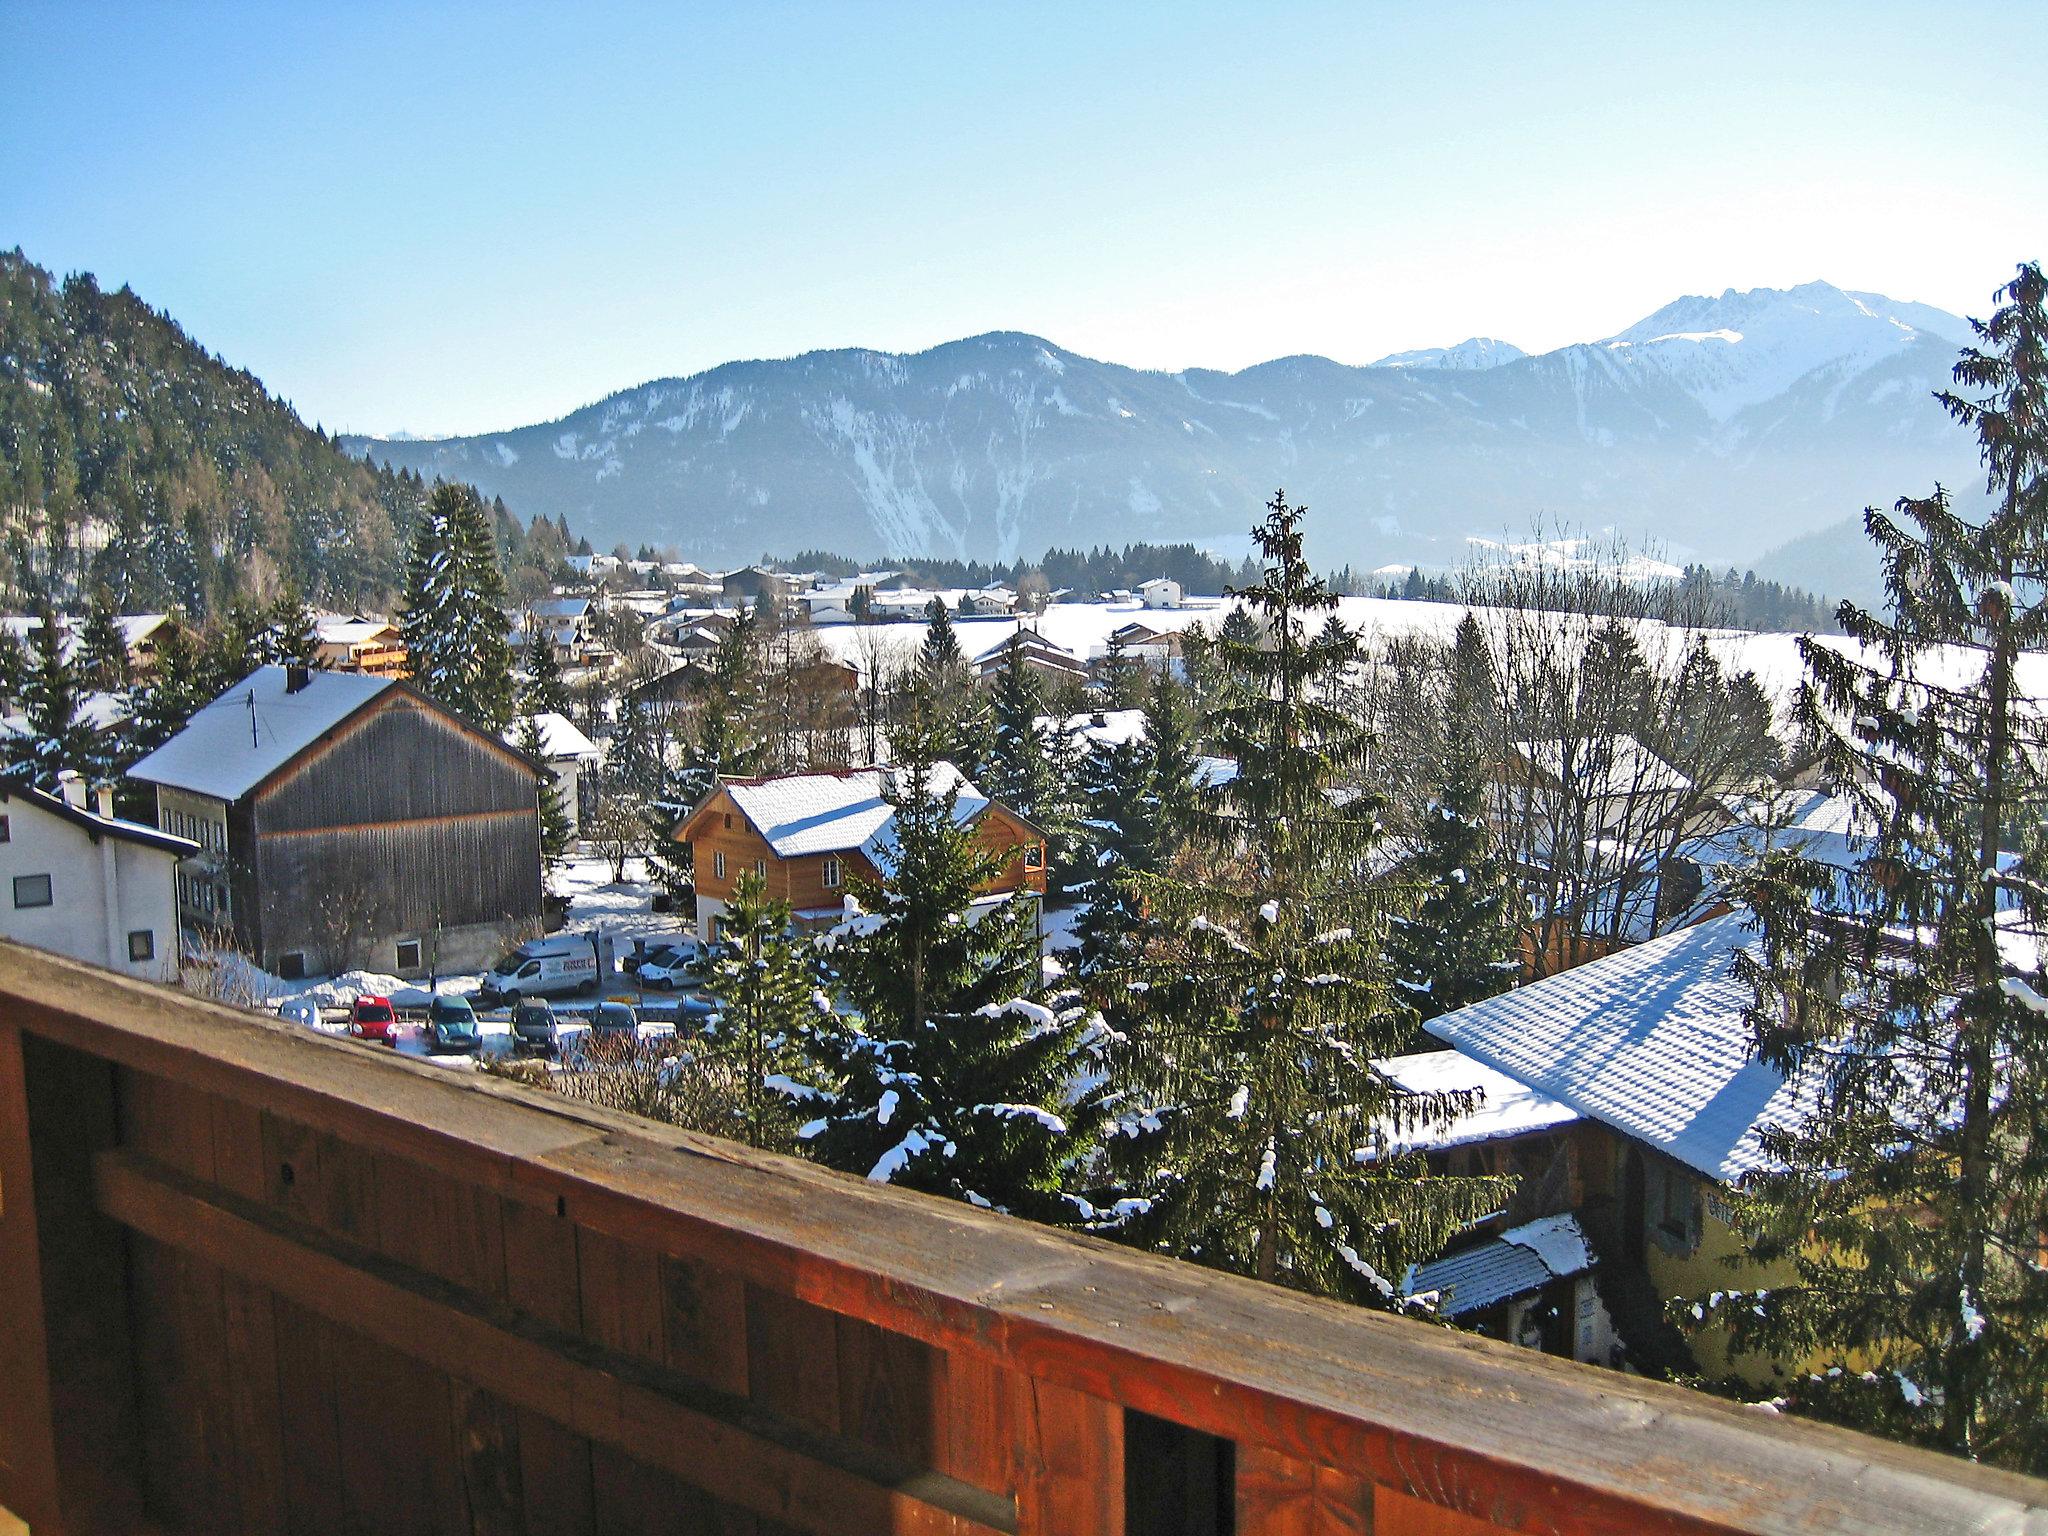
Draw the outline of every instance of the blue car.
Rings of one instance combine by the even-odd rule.
[[[481,1043],[475,1013],[466,998],[451,994],[437,994],[431,1002],[422,1041],[429,1053],[473,1052]]]

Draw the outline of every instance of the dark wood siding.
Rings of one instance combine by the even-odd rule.
[[[255,903],[243,932],[266,964],[286,950],[307,949],[331,964],[331,948],[373,937],[429,935],[438,929],[533,920],[542,909],[535,772],[493,742],[406,694],[394,694],[338,730],[251,801]]]

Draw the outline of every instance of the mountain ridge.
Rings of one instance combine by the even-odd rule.
[[[996,330],[904,354],[856,346],[726,364],[634,385],[547,423],[432,441],[344,437],[347,449],[429,474],[458,475],[507,498],[522,514],[567,515],[601,542],[672,544],[721,560],[822,541],[860,553],[1012,559],[1055,545],[1184,537],[1230,549],[1275,483],[1319,506],[1315,552],[1322,561],[1455,563],[1468,536],[1517,531],[1545,518],[1615,530],[1687,557],[1738,561],[1939,477],[1959,483],[1974,454],[1930,397],[1944,383],[1968,323],[1927,306],[1815,284],[1681,297],[1608,338],[1476,365],[1384,360],[1364,367],[1302,353],[1235,370],[1144,370],[1084,356],[1027,331]],[[1445,359],[1486,339],[1394,357]]]

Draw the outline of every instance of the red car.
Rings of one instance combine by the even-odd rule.
[[[365,995],[357,998],[351,1008],[347,1032],[352,1037],[391,1045],[395,1043],[392,1028],[396,1021],[395,1011],[389,999],[381,996]]]

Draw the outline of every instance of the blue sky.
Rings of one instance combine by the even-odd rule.
[[[2018,259],[2048,257],[2048,5],[1132,5],[226,4],[0,2],[0,239],[46,266],[127,284],[332,429],[481,431],[551,418],[620,387],[729,360],[856,344],[908,350],[991,329],[1030,330],[1083,353],[1138,365],[1235,367],[1299,351],[1363,363],[1389,351],[1492,333],[1535,351],[1616,331],[1678,294],[1824,279],[1976,313]]]

